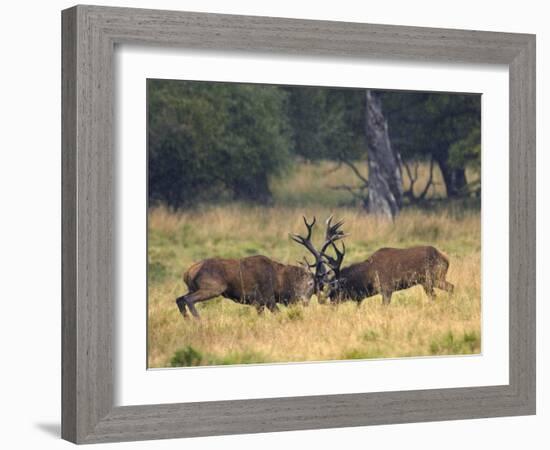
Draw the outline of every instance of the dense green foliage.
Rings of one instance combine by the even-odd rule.
[[[460,196],[467,193],[465,169],[468,164],[475,169],[480,169],[481,139],[480,127],[481,123],[481,104],[479,95],[457,94],[385,92],[383,96],[384,112],[388,121],[391,142],[404,161],[415,159],[432,159],[438,164],[444,179],[448,196]]]
[[[223,196],[263,202],[269,200],[268,177],[281,172],[288,163],[291,144],[285,109],[286,93],[275,87],[239,84],[150,80],[148,85],[149,157],[149,198],[151,203],[162,201],[173,207],[186,206]]]
[[[289,120],[292,130],[295,154],[311,161],[326,159],[337,160],[344,158],[348,160],[356,160],[364,158],[366,150],[364,116],[365,107],[364,96],[364,90],[310,87],[286,87],[285,89],[289,94]]]
[[[456,159],[453,166],[461,167],[468,163],[474,163],[479,161],[480,99],[478,95],[443,94],[439,93],[418,93],[384,92],[383,97],[384,112],[388,120],[392,143],[405,159],[415,158],[433,155],[436,160],[447,159],[451,147],[468,139],[471,148],[478,146],[474,153]]]
[[[289,86],[282,87],[247,84],[158,80],[148,80],[149,204],[164,203],[174,208],[194,206],[201,203],[232,199],[266,204],[272,200],[270,181],[291,167],[294,157],[312,161],[324,160],[343,161],[349,164],[364,160],[367,152],[365,133],[365,89],[355,89]],[[395,92],[382,92],[382,108],[387,120],[392,144],[401,155],[403,162],[433,159],[441,170],[448,197],[468,194],[465,172],[466,165],[478,170],[480,166],[480,95]]]

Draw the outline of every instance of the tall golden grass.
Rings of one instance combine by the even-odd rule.
[[[305,361],[478,353],[481,345],[480,320],[480,210],[440,208],[433,212],[411,208],[404,210],[394,223],[377,220],[352,205],[344,192],[332,191],[329,186],[337,180],[352,179],[348,169],[342,167],[339,174],[326,165],[304,165],[280,185],[274,185],[275,207],[256,207],[234,204],[215,206],[190,211],[172,212],[162,207],[152,208],[148,214],[148,367],[190,365]],[[280,313],[257,315],[256,309],[219,298],[197,304],[202,321],[183,320],[175,304],[175,299],[187,291],[180,275],[195,261],[208,257],[241,257],[261,253],[281,262],[293,264],[305,254],[304,249],[289,239],[289,232],[303,232],[302,214],[323,219],[332,214],[345,221],[344,230],[349,233],[345,264],[364,260],[377,249],[384,246],[404,247],[421,244],[434,245],[451,257],[448,280],[456,286],[454,296],[437,290],[437,300],[431,303],[420,286],[395,293],[389,307],[382,307],[380,296],[369,298],[358,308],[353,301],[337,306],[319,304],[315,299],[307,306],[280,307]],[[321,240],[321,225],[313,239]]]

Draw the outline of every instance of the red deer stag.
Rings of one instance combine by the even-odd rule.
[[[335,258],[325,253],[323,255],[334,274],[334,277],[330,284],[329,298],[333,301],[338,302],[345,299],[351,299],[357,301],[359,305],[365,297],[381,294],[385,305],[390,303],[393,292],[418,285],[422,286],[429,297],[434,301],[435,297],[434,287],[452,293],[454,288],[453,284],[446,281],[446,276],[449,265],[448,257],[432,246],[420,246],[402,249],[392,248],[383,248],[376,251],[365,261],[340,268],[345,254],[345,246],[340,250],[336,245],[331,244],[336,254]]]
[[[304,245],[315,255],[316,262],[309,267],[316,267],[315,276],[305,267],[281,264],[264,256],[259,255],[236,259],[209,258],[193,264],[184,274],[183,279],[189,290],[188,293],[176,299],[176,303],[182,315],[187,318],[187,307],[195,318],[200,318],[194,303],[205,301],[221,295],[238,303],[255,306],[260,313],[267,307],[272,312],[277,311],[277,302],[287,305],[301,300],[308,301],[316,289],[315,280],[323,278],[323,273],[325,266],[322,260],[322,255],[315,250],[310,241],[311,229],[304,218],[308,231],[307,239],[293,234],[293,239]]]

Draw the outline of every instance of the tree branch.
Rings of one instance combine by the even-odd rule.
[[[323,174],[324,175],[328,175],[335,172],[341,168],[342,166],[342,161],[340,158],[337,164],[337,165],[326,170]]]
[[[433,178],[434,160],[433,155],[430,160],[430,169],[429,178],[427,183],[424,189],[419,196],[420,199],[424,199],[429,189],[433,182]]]
[[[414,176],[411,170],[409,164],[400,158],[401,163],[404,168],[408,178],[409,178],[410,184],[409,188],[406,192],[402,193],[409,198],[413,202],[417,200],[417,198],[414,194],[414,186],[418,178],[418,171],[419,165],[418,161],[414,161]]]
[[[338,185],[334,186],[330,186],[331,189],[336,190],[344,190],[348,192],[355,198],[360,200],[364,202],[366,199],[366,197],[363,192],[368,187],[365,185],[356,187],[347,185]],[[360,193],[355,191],[358,190],[360,191]]]
[[[350,161],[340,156],[338,160],[350,167],[357,177],[363,182],[365,186],[368,186],[368,179],[362,175],[357,167]]]

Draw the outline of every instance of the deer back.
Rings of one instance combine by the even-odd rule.
[[[442,268],[446,270],[449,264],[447,257],[433,246],[418,246],[403,249],[391,248],[384,248],[380,249],[368,258],[367,261],[371,267],[371,271],[378,273],[386,282],[397,281],[421,281],[438,273]]]
[[[261,255],[256,255],[239,259],[209,258],[194,264],[184,273],[184,280],[190,290],[208,289],[217,290],[223,295],[232,299],[240,299],[248,303],[273,298],[279,298],[287,302],[304,294],[304,280],[313,280],[312,275],[305,269],[300,267],[284,265]]]
[[[431,280],[436,279],[446,272],[449,264],[448,258],[433,246],[418,246],[404,249],[392,248],[382,248],[373,253],[366,261],[345,267],[341,272],[342,285],[347,291],[374,295],[382,290],[391,291],[405,288]]]

